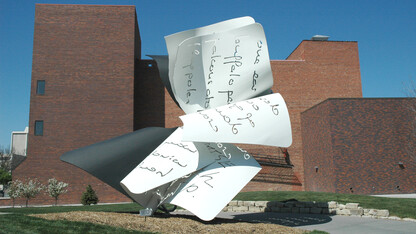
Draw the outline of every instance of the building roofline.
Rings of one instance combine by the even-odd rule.
[[[337,100],[370,100],[385,99],[400,100],[398,99],[409,100],[413,99],[416,100],[416,97],[342,97],[340,98],[328,98],[318,103],[303,111],[300,113],[302,114],[307,111],[312,109],[327,102]]]
[[[134,5],[113,5],[97,4],[58,4],[42,3],[37,3],[34,5],[41,5],[58,6],[100,6],[117,7],[137,7]]]
[[[339,40],[332,40],[322,41],[316,40],[304,39],[306,40],[302,40],[302,42],[305,41],[321,42],[353,42],[357,43],[359,41],[353,41]]]
[[[288,58],[292,55],[294,51],[296,51],[303,42],[307,41],[320,42],[318,43],[327,42],[351,42],[358,43],[358,41],[338,41],[334,40],[328,41],[330,40],[324,41],[313,40],[307,39],[303,39],[305,40],[302,40],[294,50],[287,56],[285,60],[287,60],[287,58]]]

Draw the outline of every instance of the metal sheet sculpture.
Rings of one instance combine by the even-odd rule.
[[[112,139],[66,153],[60,159],[72,164],[88,172],[145,207],[141,214],[150,215],[160,206],[167,203],[178,205],[190,211],[203,220],[212,220],[232,198],[261,170],[260,166],[248,152],[230,143],[258,144],[280,147],[289,147],[292,141],[290,121],[286,105],[280,93],[270,94],[273,80],[265,35],[261,25],[257,23],[250,17],[242,17],[175,34],[165,37],[169,56],[151,56],[157,62],[162,80],[173,99],[187,114],[180,117],[185,126],[174,129],[155,128],[146,128]]]

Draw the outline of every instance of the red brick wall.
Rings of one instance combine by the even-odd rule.
[[[314,135],[308,135],[307,131],[303,132],[305,158],[312,164],[333,160],[334,169],[332,174],[325,170],[328,164],[322,164],[322,170],[317,173],[310,172],[313,165],[309,165],[305,170],[307,188],[316,191],[332,190],[338,193],[351,193],[350,187],[353,192],[359,194],[412,193],[416,192],[416,158],[410,154],[407,147],[409,142],[413,140],[414,145],[416,139],[409,137],[413,128],[414,114],[408,109],[411,101],[415,102],[415,99],[397,98],[379,98],[375,99],[330,99],[303,113],[302,120],[309,129],[326,132],[322,135],[330,134],[330,139],[321,137],[321,139],[331,145],[332,150],[331,155],[315,153],[321,151],[314,148],[321,145],[314,145]],[[335,182],[327,188],[318,187],[314,189],[313,185],[323,177],[330,177]],[[330,113],[321,112],[320,117],[328,119],[326,128],[320,128],[319,117],[319,109],[328,108]],[[403,162],[404,168],[400,168],[398,162]],[[318,175],[322,172],[327,174]]]
[[[10,199],[5,198],[3,199],[4,198],[0,199],[0,206],[12,206],[12,200]]]
[[[304,161],[302,150],[302,145],[300,113],[328,98],[333,97],[362,97],[360,70],[358,52],[358,47],[356,42],[318,41],[303,41],[288,58],[288,60],[278,61],[272,61],[272,67],[275,83],[273,90],[282,94],[287,104],[291,120],[293,135],[293,145],[288,148],[294,168],[294,173],[298,176],[300,183],[304,183],[303,167]],[[305,59],[294,61],[291,59],[300,59]]]
[[[78,168],[60,161],[59,157],[65,152],[101,141],[133,131],[134,98],[134,77],[135,55],[139,54],[137,38],[135,6],[57,5],[48,5],[36,4],[34,39],[29,130],[27,159],[13,172],[13,179],[37,178],[44,183],[52,177],[69,183],[68,193],[62,196],[61,203],[79,203],[81,195],[87,185],[91,184],[96,191],[101,202],[130,201],[128,199],[107,185]],[[34,120],[44,120],[44,136],[34,136]],[[46,80],[45,95],[36,95],[36,80]],[[52,203],[41,198],[33,203]]]
[[[301,114],[302,135],[304,162],[305,190],[308,191],[335,192],[335,172],[332,151],[330,116],[330,104],[327,104],[328,100],[311,108]]]
[[[153,60],[136,60],[135,94],[134,123],[134,130],[136,130],[150,126],[165,127],[165,89],[160,77],[157,65]]]
[[[274,79],[273,91],[281,93],[287,103],[291,120],[293,135],[293,143],[289,150],[291,160],[294,165],[292,173],[296,179],[292,184],[285,184],[276,182],[266,183],[250,183],[244,190],[301,190],[305,188],[303,186],[304,178],[303,172],[304,168],[304,160],[302,152],[302,143],[300,113],[328,98],[333,97],[362,97],[360,70],[358,54],[358,47],[356,42],[316,41],[302,41],[300,45],[296,48],[286,60],[275,60],[271,61],[272,70]],[[167,127],[181,126],[182,124],[178,117],[184,113],[177,107],[165,91],[165,109],[166,115],[165,119]],[[281,156],[280,150],[275,147],[271,147],[251,145],[244,145],[243,148],[254,154],[263,154],[272,155],[277,157]],[[268,171],[272,172],[276,177],[279,173],[277,169],[272,170],[265,168],[261,173]]]

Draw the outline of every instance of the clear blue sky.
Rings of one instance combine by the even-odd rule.
[[[194,1],[188,0],[142,1],[88,0],[80,1],[66,0],[43,1],[23,0],[0,0],[0,146],[7,147],[10,143],[10,131],[22,131],[28,124],[34,24],[35,3],[125,5],[135,5],[137,13],[142,42],[142,58],[147,54],[167,54],[164,40],[164,36],[180,31],[202,26],[237,17],[250,16],[263,25],[266,34],[271,59],[285,59],[301,41],[317,34],[329,35],[331,40],[358,41],[361,69],[362,87],[364,97],[404,97],[403,83],[416,79],[416,0],[389,1],[381,0],[358,0],[342,1],[328,0],[280,1],[276,0],[264,1],[248,1],[244,0],[234,1]]]

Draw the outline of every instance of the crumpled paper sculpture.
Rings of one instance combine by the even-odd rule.
[[[77,166],[93,175],[134,200],[145,208],[144,215],[151,215],[159,206],[168,203],[180,206],[190,211],[203,220],[212,220],[226,205],[262,168],[247,151],[232,144],[237,143],[266,145],[280,147],[287,147],[291,145],[292,139],[289,115],[285,102],[280,94],[271,92],[273,81],[266,39],[262,26],[249,17],[242,17],[199,28],[170,35],[165,37],[169,56],[151,56],[157,62],[162,80],[173,99],[187,114],[180,117],[184,125],[176,129],[146,128],[112,139],[66,153],[60,159]]]

